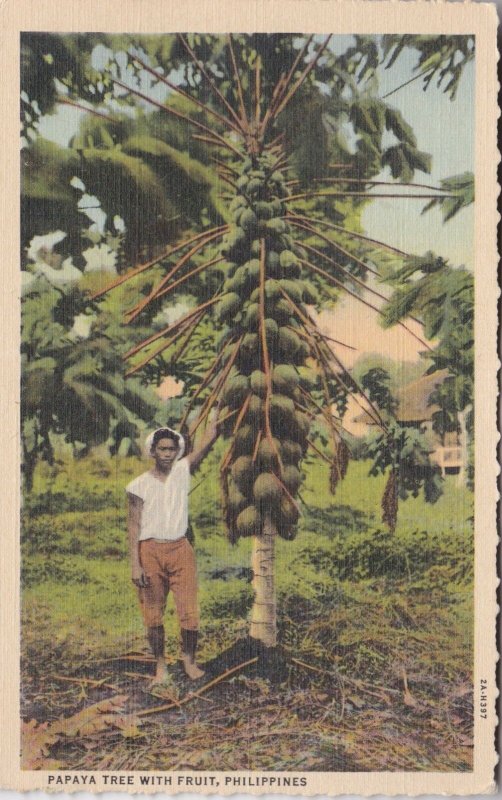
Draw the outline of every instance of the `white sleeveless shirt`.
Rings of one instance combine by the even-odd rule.
[[[153,476],[149,470],[131,481],[126,487],[126,492],[140,498],[143,502],[139,541],[152,538],[169,541],[173,541],[183,537],[186,533],[188,526],[188,495],[190,483],[190,470],[187,458],[181,458],[173,464],[171,471],[164,482]]]

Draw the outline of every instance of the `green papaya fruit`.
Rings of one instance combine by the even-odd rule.
[[[277,453],[281,454],[280,443],[277,438],[273,438],[273,443],[272,444],[268,438],[263,438],[260,443],[257,455],[257,462],[260,468],[264,470],[270,470],[278,467]]]
[[[295,539],[297,535],[298,531],[297,527],[293,526],[288,523],[284,523],[282,520],[277,523],[277,531],[279,536],[284,540],[291,541]]]
[[[297,464],[301,458],[302,454],[302,449],[300,445],[296,442],[292,441],[288,439],[284,439],[281,444],[281,456],[285,464]]]
[[[310,281],[304,281],[300,282],[302,290],[302,298],[305,303],[310,304],[315,304],[319,302],[319,295],[316,289]]]
[[[279,328],[276,321],[271,318],[266,318],[264,323],[265,327],[265,332],[268,346],[273,346],[277,340],[279,332]]]
[[[279,234],[285,233],[287,229],[287,226],[283,218],[279,217],[275,217],[270,219],[265,222],[265,227],[268,231]]]
[[[280,264],[284,269],[288,269],[298,264],[298,259],[296,255],[291,250],[285,249],[280,254]]]
[[[245,495],[254,481],[256,470],[250,455],[241,455],[232,463],[231,470],[231,475],[237,487],[238,487]]]
[[[288,323],[293,312],[291,307],[287,300],[281,296],[281,299],[278,300],[274,306],[273,315],[279,325],[284,325]]]
[[[235,292],[229,292],[223,296],[217,305],[216,311],[218,318],[222,321],[231,320],[240,309],[241,303],[241,296]]]
[[[299,411],[297,411],[295,415],[296,438],[300,444],[305,440],[308,435],[310,428],[310,423],[307,417],[307,415]]]
[[[299,514],[298,510],[288,497],[283,496],[281,500],[280,507],[280,512],[283,522],[290,525],[295,524],[299,518]]]
[[[301,365],[306,359],[310,357],[311,353],[310,346],[305,340],[301,340],[300,345],[296,354],[296,362]]]
[[[252,196],[263,191],[264,185],[263,179],[257,178],[250,178],[247,184],[246,189],[246,193],[250,196]]]
[[[255,212],[259,220],[266,220],[271,218],[275,216],[273,208],[271,202],[261,201],[257,201],[255,205]]]
[[[299,470],[295,465],[289,465],[284,467],[281,479],[284,484],[290,493],[294,496],[296,493],[301,483],[301,474]]]
[[[284,290],[294,303],[298,304],[302,302],[303,292],[303,286],[300,282],[284,278],[280,280],[280,284],[282,289]]]
[[[273,472],[263,472],[255,479],[253,486],[253,495],[259,507],[270,507],[272,504],[280,502],[282,490]]]
[[[227,380],[223,393],[222,400],[229,408],[235,408],[241,405],[249,392],[249,379],[241,374]]]
[[[299,377],[296,369],[288,364],[280,364],[274,367],[272,375],[272,384],[275,391],[281,393],[292,394],[298,386],[299,381]]]
[[[252,454],[257,434],[254,428],[251,424],[241,424],[234,436],[234,454],[238,456]]]
[[[249,501],[243,493],[239,489],[235,483],[232,481],[229,482],[228,495],[228,500],[229,510],[232,516],[235,517],[249,504]]]
[[[233,215],[237,210],[237,209],[245,207],[247,204],[246,199],[242,195],[238,194],[232,200],[229,205],[229,212]]]
[[[284,233],[279,236],[279,242],[281,250],[288,250],[292,251],[295,241],[292,236],[288,233]],[[288,228],[289,231],[289,225]]]
[[[266,271],[268,275],[275,277],[279,277],[281,273],[280,266],[280,261],[278,253],[271,250],[269,250],[266,255]]]
[[[274,199],[270,202],[270,206],[273,213],[272,216],[278,217],[282,217],[284,215],[286,208],[284,203],[279,199]]]
[[[294,418],[295,412],[295,405],[292,398],[283,394],[272,394],[270,401],[270,408],[271,418],[284,420],[287,418]]]
[[[255,232],[258,223],[258,219],[254,211],[249,208],[245,208],[241,213],[239,219],[239,225],[246,233],[251,234]]]
[[[258,259],[252,259],[245,264],[246,272],[249,286],[254,285],[259,281],[260,267],[260,263]]]
[[[251,505],[241,511],[236,520],[235,526],[238,536],[245,537],[255,535],[260,535],[262,527],[261,518],[257,508],[253,505]]]
[[[271,279],[265,280],[264,290],[265,288],[265,295],[267,299],[273,299],[277,298],[280,294],[280,286],[277,280]]]
[[[243,321],[243,326],[248,330],[253,330],[257,329],[259,316],[259,304],[256,302],[249,302],[245,307]]]
[[[299,379],[300,385],[307,390],[311,390],[317,383],[318,378],[314,370],[308,367],[304,366],[297,366],[297,372]]]
[[[278,329],[279,331],[278,344],[280,352],[285,362],[291,362],[295,357],[300,347],[301,343],[300,338],[295,332],[283,326]]]
[[[265,373],[259,370],[256,370],[251,373],[250,380],[250,386],[254,393],[260,397],[265,397],[267,388],[267,383]]]
[[[259,422],[262,416],[264,410],[264,406],[263,399],[259,396],[257,394],[253,394],[250,400],[246,416],[246,420],[250,419],[250,422],[255,423]]]
[[[258,335],[255,333],[247,333],[244,337],[241,344],[241,348],[246,351],[252,353],[257,351],[259,342]]]

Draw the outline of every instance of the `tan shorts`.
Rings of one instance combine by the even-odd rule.
[[[145,625],[149,627],[162,626],[168,593],[171,589],[173,594],[180,627],[189,630],[197,630],[199,625],[197,594],[197,579],[195,553],[187,539],[184,537],[174,541],[162,541],[150,539],[139,542],[139,552],[142,569],[151,582],[147,588],[138,589],[140,603]]]

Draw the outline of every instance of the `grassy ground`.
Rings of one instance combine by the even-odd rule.
[[[472,495],[448,477],[443,497],[433,506],[426,506],[420,497],[400,504],[398,528],[391,536],[380,523],[381,479],[367,477],[368,463],[354,462],[334,498],[327,492],[328,478],[323,465],[308,464],[302,494],[304,513],[296,540],[277,542],[277,583],[281,663],[270,681],[256,665],[230,676],[200,697],[162,713],[144,717],[141,729],[129,735],[111,729],[53,744],[50,755],[62,769],[128,769],[443,770],[472,769]],[[142,676],[152,670],[149,661],[105,660],[133,652],[146,654],[143,629],[131,583],[126,549],[124,485],[146,467],[137,459],[92,458],[39,470],[32,495],[25,500],[23,536],[23,719],[54,722],[117,692],[127,695],[127,710],[134,715],[157,703]],[[200,661],[208,665],[208,680],[252,654],[246,639],[248,613],[251,605],[250,540],[228,545],[220,518],[216,454],[210,456],[192,482],[191,517],[195,529],[200,589],[201,625]],[[165,617],[173,683],[169,691],[178,703],[190,690],[176,664],[178,635],[172,602]],[[66,681],[62,678],[104,679],[110,688]]]

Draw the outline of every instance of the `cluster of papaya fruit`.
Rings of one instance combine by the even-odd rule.
[[[285,214],[288,191],[283,173],[273,169],[273,157],[266,153],[253,160],[247,159],[236,182],[236,194],[230,206],[234,224],[221,245],[228,271],[217,313],[221,321],[227,323],[230,329],[226,347],[231,352],[230,342],[241,341],[230,377],[224,387],[220,403],[222,418],[234,411],[241,411],[238,427],[235,431],[235,415],[224,423],[224,435],[234,436],[226,493],[226,517],[231,539],[260,533],[266,516],[270,517],[278,533],[285,538],[294,538],[299,511],[294,499],[301,482],[300,462],[306,450],[310,416],[298,406],[302,400],[301,390],[310,391],[315,376],[305,363],[311,352],[302,319],[305,314],[305,303],[314,303],[317,297],[311,284],[303,279],[300,259],[302,251],[292,238]]]

